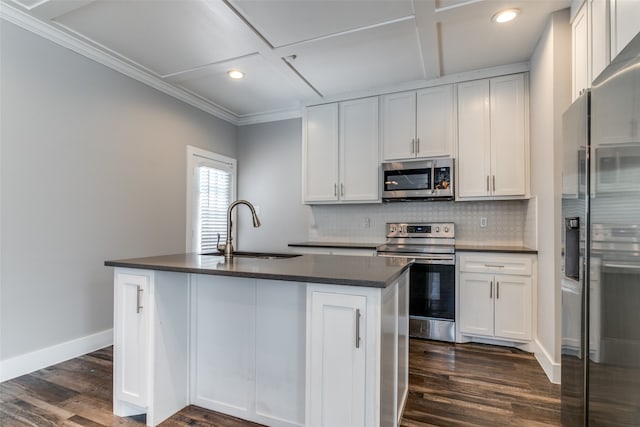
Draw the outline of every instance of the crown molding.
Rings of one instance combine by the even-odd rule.
[[[63,31],[36,18],[0,0],[0,18],[12,23],[24,29],[62,46],[118,72],[136,80],[205,112],[235,125],[239,125],[241,117],[227,111],[215,104],[205,101],[167,83],[161,79],[150,74],[142,71],[125,62],[106,53],[83,41],[79,40]],[[256,114],[254,119],[256,123],[260,120],[260,114]]]
[[[318,105],[355,99],[421,89],[449,84],[454,84],[462,82],[495,77],[512,74],[530,72],[530,62],[520,62],[509,64],[447,75],[435,79],[427,80],[419,80],[390,85],[368,90],[357,91],[326,96],[321,100],[311,99],[301,104],[304,106]]]

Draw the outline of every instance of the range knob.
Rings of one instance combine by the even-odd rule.
[[[447,226],[444,227],[444,232],[447,233],[449,232],[449,227]]]
[[[440,232],[440,227],[438,226],[435,227],[435,232],[438,233]]]

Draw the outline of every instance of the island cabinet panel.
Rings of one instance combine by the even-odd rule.
[[[115,361],[114,384],[114,414],[121,416],[126,416],[145,413],[148,404],[149,352],[149,316],[147,312],[149,308],[149,293],[153,272],[149,271],[139,271],[118,269],[115,275],[115,299],[114,356]]]
[[[311,284],[307,284],[306,399],[306,426],[397,426],[402,415],[408,388],[408,273],[404,273],[392,284],[384,288],[374,288]]]
[[[146,413],[147,425],[156,425],[189,404],[188,397],[188,278],[185,274],[124,268],[119,268],[115,270],[114,339],[114,413],[120,417]]]
[[[271,426],[283,426],[302,425],[304,421],[305,333],[305,285],[297,283],[216,276],[194,275],[192,279],[192,336],[191,345],[192,361],[191,382],[193,403],[202,407]]]
[[[312,338],[310,344],[310,425],[337,426],[365,426],[365,408],[366,336],[364,323],[367,319],[366,304],[366,297],[357,295],[345,295],[322,292],[313,292],[311,296],[311,314],[310,325]]]

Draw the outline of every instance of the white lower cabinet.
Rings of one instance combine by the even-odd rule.
[[[114,330],[114,413],[120,416],[126,416],[145,413],[148,403],[149,351],[148,306],[150,285],[153,277],[153,272],[149,271],[117,270],[115,275],[114,316],[115,321]]]
[[[406,400],[408,387],[408,274],[404,273],[395,284],[383,289],[309,284],[307,290],[306,426],[321,426],[325,427],[342,426],[356,427],[361,426],[397,426]]]
[[[472,336],[521,342],[526,342],[532,340],[533,312],[533,267],[534,261],[530,255],[482,254],[483,255],[463,254],[459,256],[460,273],[459,278],[459,333],[464,336]]]
[[[338,426],[366,426],[366,351],[365,346],[367,313],[365,296],[339,294],[323,292],[311,292],[311,308],[310,325],[312,338],[310,344],[309,395],[309,425]]]

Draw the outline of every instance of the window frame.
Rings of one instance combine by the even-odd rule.
[[[202,160],[210,162],[214,168],[216,164],[232,169],[231,200],[237,200],[237,160],[233,158],[219,154],[200,148],[188,145],[187,148],[187,185],[186,242],[186,252],[197,252],[196,227],[198,223],[197,215],[198,211],[197,207],[199,186],[198,173],[198,168]],[[232,236],[235,241],[236,230],[232,230]],[[235,221],[234,217],[231,221]]]

